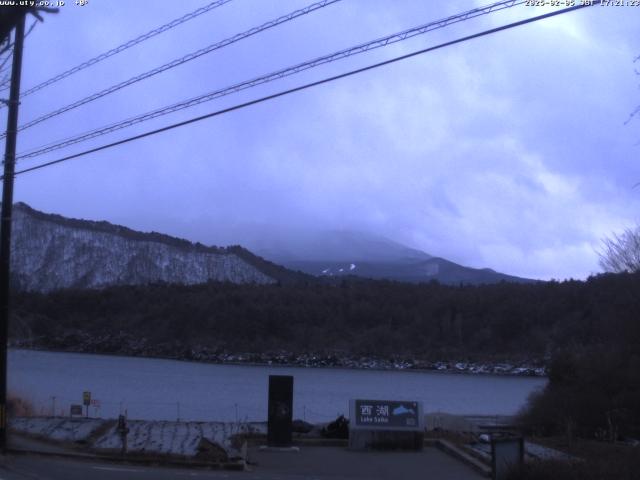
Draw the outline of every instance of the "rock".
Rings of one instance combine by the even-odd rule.
[[[220,463],[229,462],[229,457],[227,451],[217,443],[202,437],[198,444],[196,458],[202,460]]]

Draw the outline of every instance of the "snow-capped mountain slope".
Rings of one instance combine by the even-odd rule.
[[[172,283],[195,284],[212,280],[260,284],[275,283],[277,279],[260,269],[259,259],[240,247],[220,248],[208,247],[156,233],[142,233],[109,223],[70,219],[60,216],[39,212],[22,203],[17,203],[14,208],[12,236],[12,279],[18,288],[26,290],[45,291],[68,287],[93,288],[119,284],[143,284],[160,281]],[[273,264],[272,270],[279,270]]]
[[[367,278],[419,282],[438,281],[442,283],[493,283],[501,281],[531,281],[485,269],[468,268],[384,238],[359,232],[335,231],[295,238],[279,236],[284,243],[271,246],[271,251],[262,250],[262,255],[278,265],[265,260],[238,246],[224,248],[210,247],[154,232],[144,233],[110,223],[72,219],[37,211],[25,204],[17,203],[14,208],[12,239],[12,281],[18,289],[44,292],[62,288],[98,288],[110,285],[144,284],[156,282],[191,284],[203,283],[211,280],[261,284],[311,281],[309,275],[320,277],[358,276]]]
[[[280,263],[299,261],[341,262],[346,264],[346,268],[350,269],[350,263],[356,263],[360,261],[377,262],[406,262],[423,261],[428,259],[432,256],[420,250],[411,248],[384,237],[362,232],[343,230],[328,230],[330,231],[298,232],[290,235],[274,234],[267,231],[261,232],[253,241],[249,241],[249,246],[264,257]]]
[[[427,260],[411,262],[362,262],[352,263],[325,261],[286,261],[282,263],[288,268],[323,277],[339,277],[348,275],[374,279],[384,279],[414,283],[427,282],[434,280],[444,284],[482,284],[497,283],[503,281],[520,283],[534,281],[532,280],[503,274],[487,268],[477,269],[463,266],[438,257],[433,257]]]
[[[271,248],[260,251],[262,256],[291,269],[322,277],[337,277],[349,275],[377,279],[385,279],[410,282],[428,282],[433,280],[447,284],[473,284],[496,283],[501,281],[516,282],[530,282],[531,280],[500,273],[487,268],[479,269],[466,267],[447,260],[401,244],[385,238],[360,232],[338,231],[320,232],[312,238],[299,238],[296,243],[292,242]]]

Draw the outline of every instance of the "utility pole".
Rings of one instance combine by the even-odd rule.
[[[14,178],[20,85],[26,10],[18,19],[15,28],[15,34],[11,80],[8,108],[7,132],[5,142],[4,171],[1,214],[0,221],[0,453],[6,453],[7,445],[7,352],[10,289],[9,285],[10,271],[10,252]]]

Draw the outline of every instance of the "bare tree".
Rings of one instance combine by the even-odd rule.
[[[600,258],[599,262],[604,271],[617,273],[624,272],[640,272],[640,224],[633,228],[627,229],[620,235],[613,234],[613,237],[603,239],[603,248],[599,253]],[[624,125],[640,115],[640,104],[631,113]],[[634,59],[634,63],[640,62],[640,55]],[[634,185],[633,188],[640,187],[640,182]],[[640,76],[640,70],[635,70],[636,75]]]
[[[600,260],[600,265],[606,272],[636,272],[640,271],[640,224],[633,229],[628,229],[619,235],[614,234],[612,238],[607,238],[603,240],[603,249],[599,252]]]

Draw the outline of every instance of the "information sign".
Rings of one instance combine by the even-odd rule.
[[[70,405],[70,415],[72,416],[77,415],[81,416],[83,414],[82,409],[82,405],[81,405],[73,404],[75,405]]]
[[[420,427],[422,423],[421,418],[421,407],[418,402],[404,401],[364,400],[355,400],[355,418],[355,425],[369,428],[382,427],[388,427],[397,430],[408,429],[413,430]]]

